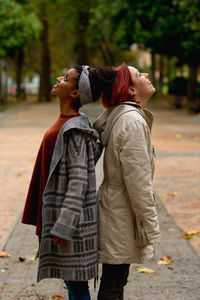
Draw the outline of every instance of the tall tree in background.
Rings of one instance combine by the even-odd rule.
[[[129,10],[129,6],[127,1],[119,0],[113,0],[109,1],[103,0],[99,0],[91,7],[90,22],[88,38],[91,48],[94,44],[99,50],[99,52],[102,57],[104,64],[109,65],[119,64],[123,60],[126,58],[126,51],[129,50],[130,46],[134,41],[133,34],[134,24],[133,11]]]
[[[70,52],[74,55],[71,55],[72,64],[90,64],[90,56],[89,49],[87,43],[87,33],[89,21],[89,17],[91,4],[92,0],[79,0],[75,1],[71,0],[59,0],[54,3],[55,10],[59,7],[60,11],[59,17],[63,20],[63,26],[66,30],[66,33],[63,32],[63,43],[70,44],[71,51]]]
[[[180,15],[183,21],[182,24],[181,37],[182,37],[181,41],[182,51],[179,56],[180,62],[189,64],[189,71],[188,94],[188,107],[195,111],[200,111],[200,103],[196,96],[197,79],[199,64],[200,66],[200,54],[199,56],[200,50],[200,10],[199,12],[200,4],[200,0],[178,0],[179,5],[179,9]]]
[[[27,43],[38,36],[40,28],[40,24],[37,18],[34,13],[26,13],[23,6],[19,4],[12,0],[4,1],[0,0],[0,57],[3,58],[5,63],[7,57],[15,58],[17,55],[19,64],[17,66],[16,71],[17,93],[20,98],[21,91],[21,85],[22,73],[23,57],[24,53]]]
[[[39,101],[50,101],[51,99],[51,61],[50,57],[49,38],[49,28],[47,11],[47,7],[48,1],[44,0],[39,0],[38,2],[39,16],[40,21],[42,25],[42,29],[40,35],[40,51],[41,59],[40,80],[39,97]]]

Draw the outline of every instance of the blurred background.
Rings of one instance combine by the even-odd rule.
[[[138,68],[142,71],[149,72],[151,79],[157,90],[154,101],[162,99],[162,103],[178,108],[182,108],[195,113],[200,113],[200,86],[198,69],[200,62],[200,0],[74,0],[0,0],[0,109],[3,110],[11,104],[23,101],[46,102],[51,100],[51,88],[57,77],[65,72],[65,68],[78,64],[87,64],[92,66],[103,65],[117,66],[124,61]]]

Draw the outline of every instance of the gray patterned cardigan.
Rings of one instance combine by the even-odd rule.
[[[43,197],[43,201],[42,218],[43,222],[42,229],[42,235],[39,250],[39,257],[38,280],[39,281],[45,278],[60,278],[66,280],[85,281],[97,276],[98,255],[97,252],[97,239],[98,221],[95,174],[95,163],[100,156],[101,150],[97,141],[98,137],[98,133],[90,125],[86,115],[82,115],[71,119],[66,122],[61,129],[57,138],[51,163],[49,175]],[[65,244],[54,245],[53,235],[68,240]]]

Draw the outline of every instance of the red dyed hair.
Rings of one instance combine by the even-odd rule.
[[[104,107],[107,108],[111,106],[113,106],[121,102],[128,101],[126,100],[133,101],[128,94],[128,87],[132,84],[131,75],[127,65],[125,64],[127,63],[122,63],[119,67],[115,68],[114,69],[116,75],[115,80],[115,82],[112,89],[112,93],[109,95],[105,93],[102,93],[102,100],[101,100]]]

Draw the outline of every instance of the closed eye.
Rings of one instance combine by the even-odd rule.
[[[69,75],[67,73],[64,77],[64,81],[67,81],[69,77]]]

